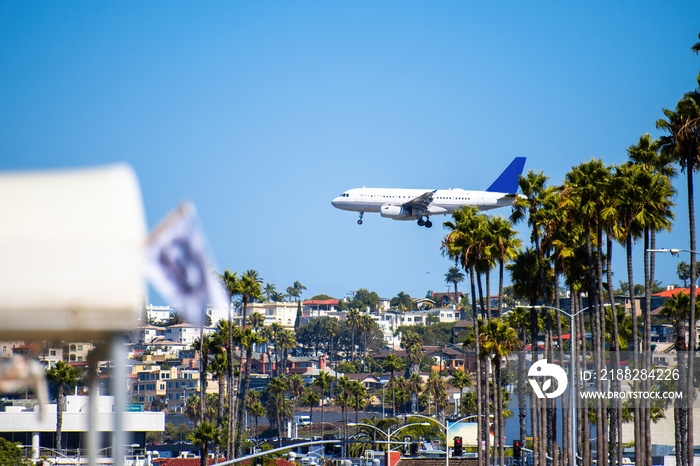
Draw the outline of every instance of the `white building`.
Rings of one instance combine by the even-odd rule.
[[[162,323],[167,322],[174,311],[170,306],[163,306],[147,305],[146,309],[149,320],[152,321]]]
[[[197,339],[200,337],[201,328],[187,323],[168,326],[165,331],[165,339],[166,339],[172,342],[184,344],[188,346],[192,344]],[[216,329],[212,327],[204,327],[204,335],[212,334]]]
[[[247,309],[248,316],[249,315],[257,311],[265,316],[265,325],[270,325],[273,323],[277,323],[286,328],[292,329],[295,325],[298,307],[300,305],[296,302],[266,302],[262,303],[252,303],[248,304]]]
[[[7,406],[0,413],[0,436],[10,441],[32,446],[33,458],[40,458],[40,448],[55,448],[56,416],[56,404],[45,405],[46,412],[41,416],[38,404],[32,407],[18,406]],[[89,426],[88,421],[89,412],[87,396],[66,396],[66,408],[63,414],[62,435],[62,449],[73,449],[84,447]],[[122,417],[122,430],[127,434],[127,443],[138,444],[145,448],[145,433],[151,431],[165,431],[165,414],[161,412],[123,412]],[[115,423],[114,396],[97,396],[92,429],[100,433],[112,433]]]

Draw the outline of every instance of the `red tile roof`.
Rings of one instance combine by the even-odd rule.
[[[303,302],[304,305],[312,305],[310,304],[319,305],[338,305],[339,301],[340,300],[333,299],[329,299],[327,300],[308,300]]]
[[[690,289],[688,288],[673,288],[673,289],[662,291],[664,292],[657,293],[652,296],[659,297],[661,297],[670,298],[681,292],[683,292],[686,294],[690,294]],[[696,296],[700,295],[700,288],[696,288]]]
[[[161,458],[153,460],[154,465],[159,466],[200,466],[200,458]],[[296,466],[296,464],[292,462],[279,458],[274,458],[270,460],[275,462],[276,466]],[[238,465],[244,466],[248,466],[252,463],[249,459],[238,463]],[[212,458],[208,458],[208,465],[213,465],[214,461]],[[224,462],[226,459],[220,459],[219,462]]]

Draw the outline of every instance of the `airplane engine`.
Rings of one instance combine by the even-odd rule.
[[[405,207],[400,205],[385,204],[380,207],[380,214],[382,217],[395,219],[396,220],[411,220],[419,218],[412,213],[411,209]]]

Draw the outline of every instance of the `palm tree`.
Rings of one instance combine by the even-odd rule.
[[[520,438],[523,439],[526,437],[526,389],[525,355],[521,350],[518,354],[517,392],[519,411],[519,428]],[[523,308],[515,308],[508,316],[506,321],[509,326],[517,332],[520,341],[520,345],[524,347],[526,342],[527,329],[529,328],[530,312]],[[573,332],[571,337],[573,342]]]
[[[403,386],[407,393],[412,397],[418,397],[423,389],[423,380],[421,376],[417,373],[413,373],[407,378],[403,382]]]
[[[271,283],[267,283],[264,288],[264,292],[267,300],[268,302],[272,301],[271,298],[276,291],[276,287],[275,285]]]
[[[288,386],[286,378],[283,376],[279,376],[270,380],[267,386],[267,389],[274,401],[275,411],[275,418],[277,423],[278,433],[278,446],[281,447],[281,440],[283,436],[283,420],[280,416],[281,410],[281,404],[287,391]]]
[[[296,408],[297,402],[301,396],[304,392],[305,385],[303,380],[299,374],[293,374],[288,377],[288,389],[292,396],[294,410],[296,413]]]
[[[495,217],[489,217],[488,226],[492,233],[491,238],[493,242],[492,246],[495,250],[495,256],[499,263],[499,317],[503,306],[503,279],[505,262],[514,258],[520,250],[522,242],[516,237],[516,232],[512,229],[512,223],[500,216]]]
[[[207,378],[209,358],[208,357],[212,345],[211,336],[206,335],[202,338],[196,338],[192,343],[191,348],[199,353],[200,359],[199,367],[200,379],[200,399],[202,404],[200,408],[201,417],[203,416],[205,411],[205,407],[204,405],[206,398],[205,394],[207,393]],[[199,422],[203,422],[204,418],[200,417]]]
[[[297,346],[295,334],[293,331],[285,329],[278,334],[277,338],[276,349],[278,344],[281,351],[283,356],[282,361],[282,374],[286,374],[286,370],[288,355],[289,350]]]
[[[49,381],[57,387],[57,416],[55,440],[56,449],[60,451],[62,447],[63,402],[64,396],[64,391],[65,387],[69,387],[77,383],[79,376],[79,371],[73,366],[68,365],[63,361],[58,361],[55,366],[50,367],[47,371],[46,375]]]
[[[406,293],[402,291],[397,294],[396,298],[391,299],[392,303],[395,302],[399,312],[403,312],[408,311],[415,310],[416,306],[411,296]]]
[[[470,376],[464,371],[460,370],[456,370],[452,373],[452,377],[449,382],[452,387],[459,389],[460,393],[460,406],[464,400],[463,395],[463,389],[466,387],[471,386],[472,382]]]
[[[440,375],[437,372],[433,371],[429,376],[425,386],[426,391],[432,397],[436,407],[436,414],[438,422],[445,424],[445,410],[448,401],[447,398],[444,381]]]
[[[391,376],[390,380],[392,392],[392,416],[396,417],[395,408],[395,372],[402,370],[404,367],[404,360],[391,352],[385,359],[383,365],[383,370],[390,372]]]
[[[300,299],[301,295],[303,291],[307,290],[306,286],[302,285],[299,281],[295,281],[292,286],[292,287],[294,291],[294,296]]]
[[[481,345],[481,356],[485,358],[491,358],[492,363],[494,370],[494,380],[496,431],[495,439],[499,448],[500,465],[504,466],[505,456],[505,446],[503,442],[503,435],[505,428],[505,422],[502,409],[503,403],[502,396],[503,390],[501,372],[501,363],[511,352],[520,348],[520,343],[515,330],[499,319],[492,319],[486,323],[482,332],[479,337]]]
[[[259,417],[265,415],[265,410],[259,400],[257,400],[248,406],[247,411],[249,415],[254,417],[255,421],[255,429],[254,438],[258,438],[259,429],[258,428],[258,421]]]
[[[300,405],[304,407],[308,407],[310,411],[309,419],[313,424],[313,411],[314,407],[318,406],[320,399],[319,395],[311,388],[307,387],[304,392],[300,399]]]
[[[233,417],[234,395],[234,358],[233,354],[234,342],[234,326],[232,308],[230,308],[229,313],[228,326],[227,330],[228,336],[227,340],[228,366],[228,397],[229,412],[227,430],[227,457],[232,459],[233,453]],[[221,282],[228,294],[229,298],[230,305],[234,295],[237,294],[238,278],[236,273],[231,273],[227,268],[224,273],[219,276]]]
[[[350,380],[346,375],[341,377],[337,378],[335,386],[336,397],[335,401],[337,405],[341,406],[341,412],[343,423],[346,429],[345,436],[347,438],[347,424],[348,422],[347,409],[350,404],[351,398],[350,386],[351,388]]]
[[[367,397],[367,393],[365,387],[362,383],[357,380],[351,380],[349,387],[349,391],[352,398],[354,402],[355,411],[356,413],[355,418],[355,422],[358,423],[359,421],[359,411],[361,404],[364,408],[364,403]]]
[[[246,358],[243,373],[243,380],[240,389],[239,401],[240,405],[237,414],[238,415],[236,428],[235,449],[236,457],[242,456],[242,444],[243,440],[242,436],[245,417],[245,408],[247,404],[249,388],[253,346],[264,341],[261,335],[252,328],[247,328],[242,330],[241,335],[241,344],[246,350]]]
[[[329,373],[326,371],[321,371],[314,379],[312,383],[314,387],[318,388],[321,400],[322,424],[322,428],[324,434],[325,432],[325,407],[327,394],[333,380]]]
[[[690,251],[697,251],[695,225],[693,173],[700,168],[700,90],[696,89],[685,94],[683,98],[677,103],[675,111],[664,109],[667,120],[660,119],[656,122],[656,126],[669,134],[661,138],[661,154],[671,154],[686,174],[690,246]],[[696,254],[690,253],[690,276],[689,321],[694,323],[696,314]],[[693,408],[692,403],[688,403],[687,437],[687,445],[694,446],[693,419]],[[687,393],[694,393],[694,358],[690,357],[688,364]],[[689,335],[689,348],[694,351],[697,346],[696,327],[690,324]],[[693,448],[688,448],[688,461],[691,465],[693,461]],[[697,43],[691,49],[698,54],[700,47]],[[696,80],[700,88],[700,74]]]
[[[357,309],[350,309],[347,313],[346,317],[347,321],[351,328],[351,352],[350,357],[351,361],[355,361],[355,336],[358,330],[360,323],[361,315]]]
[[[220,443],[222,436],[221,432],[218,428],[206,421],[199,424],[191,436],[190,440],[193,444],[201,446],[200,461],[200,466],[206,466],[208,463],[209,445],[213,443],[216,445]]]
[[[217,380],[218,386],[217,415],[217,420],[216,427],[221,431],[223,427],[224,415],[224,406],[226,383],[226,376],[228,369],[228,361],[226,355],[220,351],[214,353],[214,358],[209,365],[208,369],[213,379]],[[215,444],[215,456],[219,458],[219,444]]]
[[[674,324],[674,333],[676,337],[675,346],[678,359],[678,369],[680,376],[678,383],[680,388],[685,386],[687,377],[688,349],[685,337],[685,325],[689,317],[690,305],[690,295],[683,292],[679,292],[674,296],[666,301],[660,315],[669,319]],[[674,404],[674,420],[676,437],[675,439],[677,464],[687,464],[688,446],[683,440],[688,436],[685,432],[687,421],[686,417],[687,415],[686,404],[677,399]]]
[[[472,207],[463,207],[453,213],[453,222],[445,222],[444,227],[450,230],[442,242],[441,246],[443,254],[459,263],[465,271],[470,273],[471,296],[475,298],[475,267],[480,255],[479,246],[480,239],[478,235],[481,222],[476,209]],[[476,405],[477,416],[482,417],[481,388],[481,365],[478,356],[476,362],[476,372],[477,378],[476,391],[477,407]],[[478,325],[476,300],[472,298],[472,314],[474,329],[474,335],[478,335]],[[477,423],[477,438],[481,439],[484,433],[481,423]],[[478,463],[482,464],[483,453],[481,448],[477,449]],[[479,354],[478,337],[474,340],[475,352]]]
[[[564,195],[564,206],[572,211],[574,217],[579,219],[584,228],[585,239],[589,278],[589,288],[588,293],[591,306],[590,311],[593,321],[592,332],[594,336],[594,362],[596,371],[600,370],[603,364],[604,330],[604,314],[602,310],[602,301],[603,297],[602,288],[602,211],[606,201],[604,197],[606,191],[605,186],[609,181],[609,169],[600,160],[592,159],[575,167],[566,175]],[[605,461],[606,441],[604,419],[607,419],[606,408],[601,399],[597,399],[596,404],[596,433],[599,440],[599,448],[597,449],[598,461]],[[596,390],[602,390],[602,384],[601,380],[596,380]],[[598,258],[597,267],[594,263],[594,258]],[[594,242],[598,249],[594,253]]]
[[[406,378],[410,378],[414,374],[418,374],[420,369],[420,363],[423,355],[422,348],[422,336],[409,330],[402,335],[400,346],[406,351],[407,357],[407,369]],[[411,413],[417,413],[417,394],[411,394]]]
[[[458,289],[457,284],[463,281],[465,277],[464,275],[457,266],[453,266],[448,269],[448,271],[445,275],[445,282],[454,284],[454,299],[455,303],[459,304],[458,293]]]

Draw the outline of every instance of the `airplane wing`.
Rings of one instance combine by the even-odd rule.
[[[428,191],[415,198],[408,201],[401,205],[412,208],[412,210],[423,211],[427,210],[433,199],[433,195],[437,190]]]

